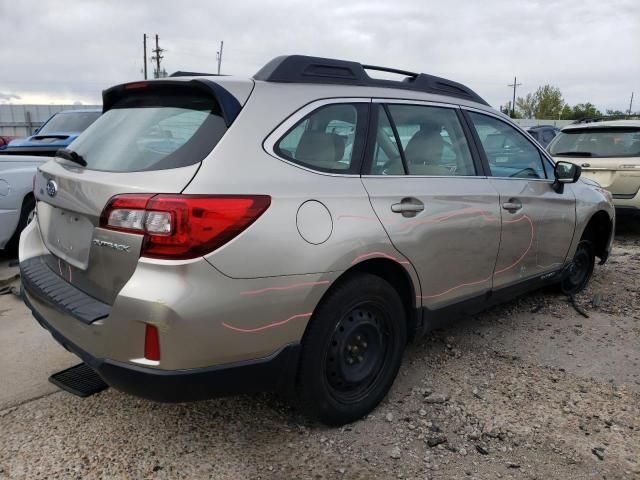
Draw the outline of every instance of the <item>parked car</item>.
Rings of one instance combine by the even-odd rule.
[[[10,136],[0,136],[0,150],[4,150],[9,143],[9,142],[15,138],[16,137]]]
[[[591,277],[596,257],[606,262],[611,247],[614,218],[610,195],[592,181],[580,179],[580,167],[568,162],[556,162],[519,127],[463,84],[425,74],[402,72],[404,81],[373,79],[365,71],[399,71],[347,61],[289,55],[272,60],[252,78],[218,77],[180,77],[118,85],[103,92],[105,113],[56,159],[40,166],[35,183],[38,220],[28,225],[20,240],[20,265],[26,303],[42,326],[86,363],[53,377],[64,388],[89,395],[101,381],[124,392],[159,401],[186,401],[233,393],[274,390],[291,394],[309,415],[333,425],[354,421],[372,410],[383,399],[396,377],[407,342],[442,319],[463,311],[475,311],[539,286],[555,284],[569,294],[582,290]],[[158,149],[157,138],[172,138]]]
[[[35,131],[33,135],[26,138],[12,140],[0,153],[14,155],[36,155],[53,156],[58,149],[65,148],[75,140],[79,134],[95,121],[101,114],[101,110],[95,109],[83,109],[81,110],[67,110],[58,112],[53,115],[39,128]]]
[[[24,156],[0,156],[0,250],[4,250],[12,254],[17,253],[18,240],[21,232],[33,216],[35,205],[35,199],[32,191],[34,177],[37,167],[43,163],[46,159],[42,157]]]
[[[605,121],[572,124],[563,128],[560,133],[549,146],[549,151],[556,160],[566,160],[581,166],[584,177],[592,179],[611,192],[617,213],[621,215],[640,216],[640,120],[621,120]]]
[[[527,130],[528,133],[543,146],[546,147],[557,134],[559,133],[560,129],[552,125],[538,125],[540,126],[529,127]]]

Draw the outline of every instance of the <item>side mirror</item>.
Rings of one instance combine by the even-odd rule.
[[[563,161],[559,161],[555,164],[554,173],[555,177],[554,188],[558,193],[562,193],[564,184],[577,182],[581,174],[581,167],[572,163]]]

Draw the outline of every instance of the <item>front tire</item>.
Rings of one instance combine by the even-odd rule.
[[[571,264],[568,271],[562,280],[560,285],[562,292],[568,295],[574,295],[582,291],[588,284],[592,276],[595,264],[595,251],[592,242],[588,240],[581,240],[578,245]]]
[[[406,311],[398,293],[388,282],[372,274],[361,273],[350,277],[332,290],[316,309],[303,339],[299,373],[297,385],[298,397],[306,413],[328,425],[342,425],[356,420],[367,414],[376,407],[388,392],[398,372],[407,339]]]

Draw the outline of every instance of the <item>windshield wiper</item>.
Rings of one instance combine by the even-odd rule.
[[[559,152],[551,154],[554,156],[570,156],[591,157],[593,154],[590,152],[572,151],[569,151],[565,152]]]
[[[56,152],[55,156],[61,158],[74,162],[82,166],[87,166],[86,160],[80,155],[74,151],[67,149],[60,149]]]

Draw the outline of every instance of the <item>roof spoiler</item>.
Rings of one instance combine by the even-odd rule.
[[[119,100],[132,93],[138,93],[163,88],[171,88],[178,89],[191,88],[213,96],[220,106],[221,112],[228,128],[238,115],[242,107],[238,99],[222,86],[208,79],[196,79],[188,81],[164,79],[163,80],[145,81],[127,83],[114,86],[102,92],[103,102],[103,113],[111,109]]]
[[[299,55],[275,57],[254,75],[253,79],[270,82],[294,83],[332,84],[380,87],[411,90],[434,94],[447,95],[488,105],[488,103],[471,89],[462,84],[443,78],[423,73],[417,73],[393,68],[361,64],[357,62]],[[397,81],[372,78],[367,74],[367,70],[397,74],[406,76],[402,81]]]

